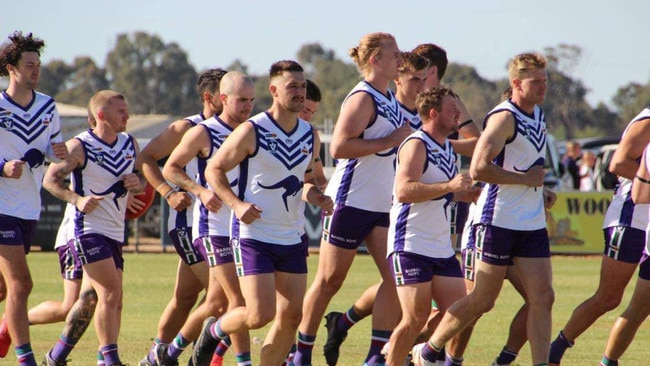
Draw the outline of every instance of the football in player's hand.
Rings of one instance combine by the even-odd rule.
[[[149,208],[151,206],[156,195],[156,191],[148,182],[143,192],[134,196],[130,194],[127,202],[126,219],[131,220],[135,219],[145,214]]]

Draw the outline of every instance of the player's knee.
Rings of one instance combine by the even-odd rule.
[[[13,298],[17,300],[26,300],[31,292],[33,288],[33,283],[31,277],[27,277],[18,281],[10,286],[11,288],[6,292]],[[5,298],[7,295],[5,293]]]
[[[615,297],[610,297],[599,300],[602,305],[602,306],[605,311],[610,311],[618,307],[622,301],[622,296],[613,296]]]
[[[534,306],[544,308],[551,308],[554,302],[555,298],[554,291],[552,287],[548,287],[548,288],[541,290],[535,292],[534,296],[529,296],[528,302],[530,306]]]
[[[96,307],[98,300],[98,296],[95,290],[94,289],[90,289],[80,293],[80,302],[83,308],[87,310],[92,310],[93,312]]]
[[[269,323],[274,319],[275,313],[275,309],[268,309],[268,307],[263,307],[249,312],[248,317],[248,324],[251,329],[258,329],[263,327]]]

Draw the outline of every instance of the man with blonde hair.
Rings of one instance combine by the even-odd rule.
[[[530,303],[527,330],[531,346],[533,365],[547,365],[551,330],[551,311],[554,298],[552,283],[549,241],[546,226],[544,208],[553,204],[554,196],[546,193],[542,188],[544,175],[543,164],[546,141],[546,128],[543,112],[539,106],[544,100],[547,80],[546,61],[542,55],[527,53],[516,56],[509,64],[509,78],[513,93],[512,98],[499,104],[486,117],[484,130],[474,151],[470,169],[471,178],[487,183],[477,203],[473,218],[477,255],[475,289],[466,297],[453,304],[446,313],[429,341],[415,346],[413,350],[413,361],[416,366],[434,366],[439,350],[454,336],[478,317],[492,308],[502,286],[510,260],[519,268]]]
[[[66,142],[69,156],[64,162],[50,165],[44,180],[44,187],[56,197],[75,206],[73,238],[69,243],[75,256],[80,260],[85,272],[79,303],[85,295],[97,298],[93,307],[84,311],[70,311],[64,330],[55,346],[46,354],[43,364],[49,366],[65,365],[67,357],[77,343],[95,312],[95,326],[100,348],[98,358],[103,360],[107,366],[121,366],[117,345],[122,303],[122,283],[124,263],[122,252],[124,241],[124,222],[128,192],[139,193],[144,189],[143,181],[134,172],[135,160],[139,150],[136,140],[125,132],[129,115],[126,101],[120,93],[110,90],[103,90],[93,95],[89,104],[97,125],[93,129],[80,134]],[[65,182],[65,178],[72,173],[70,186]]]

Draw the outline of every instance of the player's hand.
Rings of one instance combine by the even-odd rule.
[[[393,147],[396,147],[400,145],[409,135],[413,133],[413,129],[407,124],[404,125],[396,129],[390,134],[392,142],[393,142]]]
[[[187,209],[192,203],[192,198],[187,192],[179,191],[175,191],[168,196],[167,199],[168,204],[176,211],[181,211]]]
[[[124,187],[130,192],[132,192],[138,194],[142,192],[144,188],[144,186],[141,181],[137,174],[133,173],[132,173],[125,175],[123,179],[124,183]]]
[[[22,175],[23,169],[26,162],[21,160],[11,160],[6,162],[2,170],[2,177],[14,179],[19,179]]]
[[[105,197],[101,196],[80,196],[74,203],[77,209],[82,212],[89,214],[93,211],[99,206],[99,202]]]
[[[450,187],[451,192],[455,192],[453,193],[469,190],[472,186],[473,182],[472,179],[468,173],[462,173],[455,176],[449,181]]]
[[[205,207],[211,212],[216,213],[220,209],[223,204],[221,199],[217,195],[214,191],[204,188],[199,193],[199,198]]]
[[[51,149],[55,157],[61,160],[65,160],[66,159],[68,155],[68,151],[66,146],[64,142],[52,142],[50,143]]]
[[[526,179],[524,184],[529,187],[542,187],[543,185],[545,173],[544,168],[540,165],[535,165],[528,170],[525,174]]]
[[[458,201],[472,203],[476,203],[481,193],[482,189],[483,188],[471,185],[468,189],[454,193],[454,201]]]
[[[136,213],[143,209],[145,206],[145,202],[142,201],[135,197],[135,195],[131,193],[130,192],[127,196],[127,210],[132,213]]]
[[[232,208],[237,218],[242,222],[246,224],[250,224],[257,219],[261,217],[262,210],[254,204],[246,202],[238,202]]]
[[[551,209],[554,205],[557,200],[557,198],[556,194],[552,191],[548,189],[544,189],[543,192],[544,203],[544,207],[547,209]]]
[[[333,211],[334,205],[333,201],[330,196],[325,195],[322,193],[318,193],[316,197],[316,200],[315,204],[321,208],[323,214],[327,216],[331,215]]]

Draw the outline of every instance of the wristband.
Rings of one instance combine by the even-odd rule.
[[[641,182],[645,184],[650,184],[650,180],[645,179],[637,175],[634,177]]]
[[[458,129],[460,129],[467,125],[474,122],[472,121],[474,120],[470,119],[466,121],[461,123],[458,125]]]
[[[173,193],[177,192],[177,189],[174,188],[170,189],[163,197],[166,201]]]

